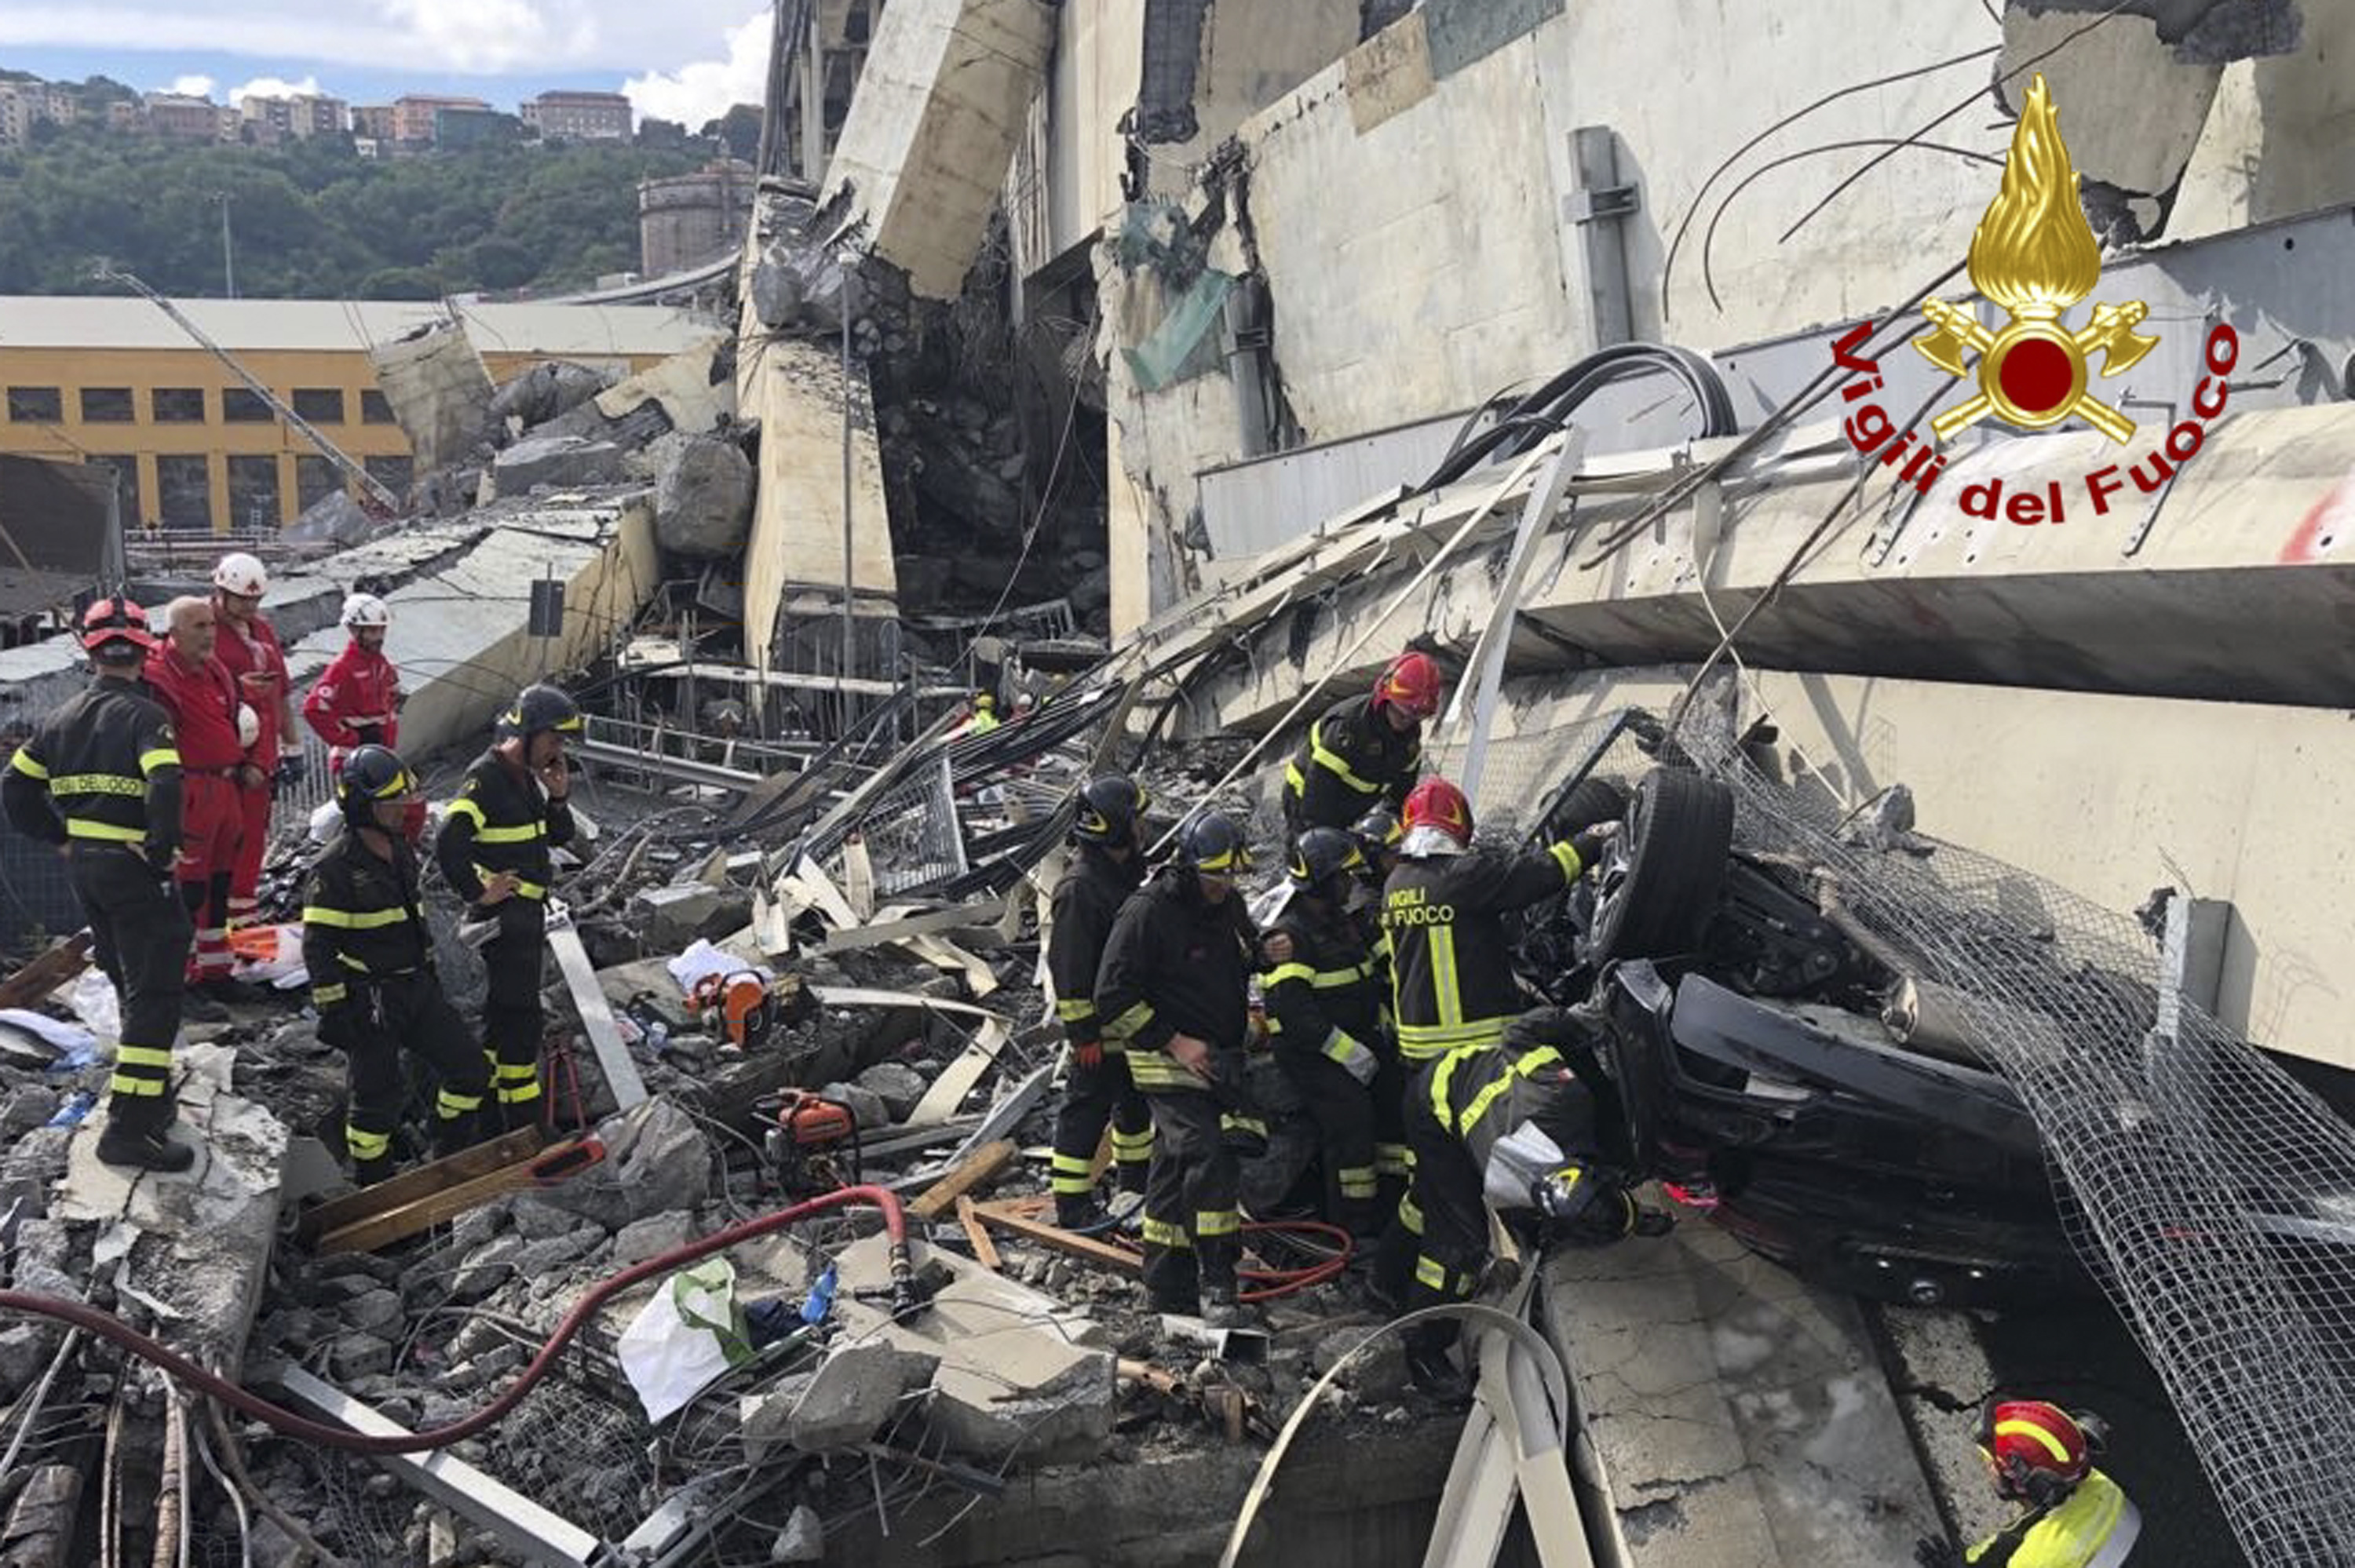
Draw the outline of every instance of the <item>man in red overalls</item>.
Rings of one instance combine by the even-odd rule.
[[[185,596],[166,608],[167,636],[146,662],[145,680],[173,717],[179,740],[183,776],[182,857],[175,871],[181,896],[195,921],[195,941],[188,966],[190,991],[217,1001],[251,1001],[254,990],[234,980],[228,932],[229,889],[243,833],[240,789],[262,789],[267,783],[252,737],[240,736],[240,704],[232,677],[215,654],[218,620],[210,600]]]
[[[224,556],[212,575],[217,627],[216,655],[234,680],[240,698],[256,715],[260,728],[254,750],[258,765],[275,768],[260,787],[239,789],[241,832],[228,907],[231,927],[251,923],[256,916],[259,877],[268,845],[272,803],[276,785],[299,782],[304,765],[299,736],[294,730],[286,662],[275,630],[257,611],[269,583],[263,564],[247,553]]]

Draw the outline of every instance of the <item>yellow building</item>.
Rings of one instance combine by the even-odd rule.
[[[333,465],[155,305],[138,298],[0,295],[0,451],[83,460],[111,465],[123,478],[123,521],[184,529],[265,528],[285,523],[342,483]],[[336,445],[398,493],[410,482],[410,446],[378,389],[368,350],[446,319],[438,302],[192,301],[175,302],[197,325]],[[671,308],[517,303],[454,305],[495,383],[541,359],[558,358],[630,373],[719,334],[718,324]]]

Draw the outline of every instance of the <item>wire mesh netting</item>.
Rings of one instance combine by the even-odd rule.
[[[1869,830],[1831,790],[1772,777],[1737,745],[1725,706],[1700,701],[1655,758],[1614,717],[1492,747],[1477,807],[1533,829],[1541,803],[1583,768],[1629,786],[1662,759],[1721,780],[1735,798],[1735,850],[1808,866],[1813,885],[1916,981],[1949,991],[1981,1055],[2010,1083],[2041,1131],[2065,1232],[2161,1377],[2249,1560],[2273,1567],[2355,1561],[2355,1129],[2251,1043],[2162,985],[2158,940],[2137,921],[1984,855],[1912,832]]]

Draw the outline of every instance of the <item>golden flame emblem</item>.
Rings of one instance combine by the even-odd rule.
[[[1923,308],[1937,331],[1913,344],[1933,364],[1957,378],[1971,374],[1961,356],[1966,348],[1977,354],[1977,395],[1933,418],[1933,429],[1943,441],[1990,414],[2026,430],[2051,428],[2075,415],[2122,444],[2133,437],[2135,423],[2089,391],[2090,357],[2101,352],[2105,378],[2123,373],[2156,346],[2157,339],[2133,331],[2148,314],[2145,303],[2097,304],[2084,326],[2072,333],[2060,318],[2099,283],[2101,253],[2079,198],[2078,182],[2042,74],[2035,76],[2010,145],[1999,193],[1981,217],[1967,256],[1973,286],[2012,317],[2000,332],[1991,333],[1963,308],[1933,299]]]

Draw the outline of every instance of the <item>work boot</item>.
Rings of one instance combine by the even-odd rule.
[[[1098,1202],[1092,1192],[1056,1194],[1056,1226],[1067,1232],[1091,1234],[1109,1226],[1111,1216]]]
[[[1470,1398],[1471,1382],[1455,1361],[1446,1346],[1424,1342],[1410,1342],[1405,1358],[1413,1384],[1430,1396],[1444,1403],[1459,1403]]]
[[[96,1147],[96,1155],[100,1161],[112,1166],[168,1173],[183,1171],[194,1165],[197,1151],[189,1145],[170,1141],[162,1127],[128,1121],[112,1116]]]
[[[356,1187],[366,1188],[388,1180],[397,1173],[397,1161],[390,1152],[371,1160],[355,1160],[353,1167],[353,1180]]]
[[[1235,1286],[1205,1286],[1201,1291],[1201,1308],[1199,1315],[1204,1323],[1214,1329],[1238,1329],[1256,1326],[1256,1311],[1241,1302]]]

